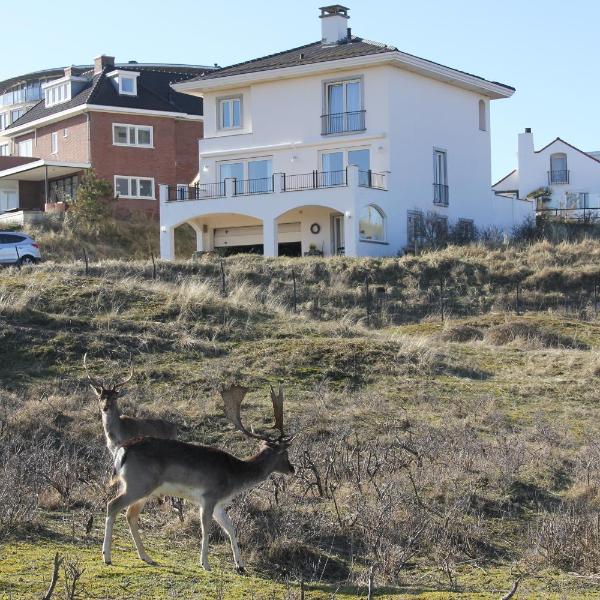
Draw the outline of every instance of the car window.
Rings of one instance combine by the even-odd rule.
[[[26,238],[20,235],[13,234],[9,234],[5,233],[6,234],[0,234],[0,243],[9,244],[14,244],[19,243],[25,240]]]

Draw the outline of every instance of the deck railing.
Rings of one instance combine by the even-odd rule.
[[[386,190],[385,173],[376,173],[370,170],[366,171],[359,171],[359,186],[377,189]]]
[[[315,170],[310,173],[294,175],[289,175],[283,174],[283,178],[282,191],[297,191],[311,189],[327,188],[347,185],[347,170],[329,171],[320,172]]]
[[[245,179],[247,180],[237,179],[235,181],[235,195],[244,195],[263,194],[272,193],[274,190],[274,178],[272,176],[267,178]]]
[[[365,124],[365,110],[356,111],[321,115],[322,129],[322,134],[325,135],[363,131],[366,129]]]
[[[569,174],[570,176],[569,170],[552,170],[548,172],[548,181],[549,185],[556,184],[569,184]]]
[[[174,201],[197,200],[207,198],[225,197],[225,186],[224,182],[218,182],[216,183],[204,183],[191,186],[178,185],[168,187],[168,201]]]

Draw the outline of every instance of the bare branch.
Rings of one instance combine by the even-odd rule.
[[[59,571],[60,567],[64,560],[64,558],[60,557],[58,551],[54,558],[54,563],[53,572],[50,584],[46,593],[42,598],[42,600],[51,600],[59,575]]]
[[[514,596],[517,591],[517,590],[522,578],[518,577],[513,584],[512,588],[511,589],[506,595],[502,596],[501,600],[510,600]]]

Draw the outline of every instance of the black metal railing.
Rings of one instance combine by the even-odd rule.
[[[367,171],[359,171],[359,186],[377,189],[385,190],[385,173],[375,173],[370,170]]]
[[[225,196],[225,186],[224,182],[218,182],[216,183],[208,183],[198,184],[191,186],[185,186],[181,185],[168,187],[168,201],[177,201],[196,200],[208,198],[222,197]]]
[[[552,170],[548,172],[548,182],[550,185],[555,184],[569,184],[569,170]]]
[[[434,197],[433,201],[435,205],[448,206],[449,202],[449,186],[442,184],[434,183],[433,186]]]
[[[600,207],[577,207],[573,208],[538,208],[536,211],[536,215],[541,218],[564,221],[575,222],[595,222],[600,220]]]
[[[320,172],[315,170],[308,174],[289,175],[283,174],[282,183],[282,191],[297,191],[309,189],[314,189],[334,187],[347,185],[347,170],[331,171]]]
[[[235,195],[244,195],[261,194],[272,193],[274,190],[274,179],[272,175],[271,177],[242,180],[243,179],[235,179]]]
[[[366,129],[365,124],[365,109],[360,111],[326,114],[321,116],[322,126],[322,134],[327,135],[341,133],[364,131]]]

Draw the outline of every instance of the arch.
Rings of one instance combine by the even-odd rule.
[[[479,131],[487,131],[487,109],[486,102],[482,99],[480,99],[478,104],[479,120]]]
[[[287,214],[306,209],[322,209],[336,212],[340,213],[344,213],[345,211],[343,208],[334,206],[333,205],[314,203],[316,204],[303,204],[286,208],[286,210],[275,215],[274,219],[279,219]]]
[[[375,204],[369,204],[362,207],[359,214],[359,237],[361,241],[367,241],[386,242],[386,225],[387,219],[385,213],[380,207]]]
[[[567,154],[563,152],[550,154],[550,184],[568,183],[569,179],[568,174]]]

